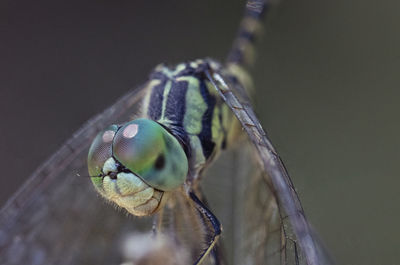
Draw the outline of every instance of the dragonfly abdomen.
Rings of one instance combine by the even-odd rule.
[[[171,130],[172,133],[180,139],[183,145],[187,147],[187,153],[189,158],[191,170],[200,170],[218,154],[221,149],[225,148],[229,135],[233,117],[228,107],[220,98],[216,90],[208,80],[204,74],[205,67],[210,67],[208,61],[204,60],[195,60],[197,61],[179,64],[175,67],[170,67],[163,65],[158,66],[151,75],[144,107],[144,113],[147,113],[147,117],[158,122]]]

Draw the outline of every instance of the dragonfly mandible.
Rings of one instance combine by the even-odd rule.
[[[185,185],[167,185],[166,190],[171,191],[169,202],[162,207],[134,209],[140,215],[146,215],[158,210],[153,229],[165,235],[168,245],[161,244],[162,251],[170,247],[180,253],[187,253],[189,263],[225,263],[223,247],[217,242],[221,229],[217,210],[213,214],[214,205],[206,202],[207,190],[201,191],[199,180],[204,174],[204,180],[230,178],[231,184],[224,187],[241,194],[242,200],[234,203],[235,209],[241,209],[231,218],[233,223],[232,238],[225,241],[225,245],[230,245],[230,259],[236,264],[261,264],[265,262],[288,264],[323,264],[320,246],[307,221],[287,172],[252,110],[247,94],[250,84],[247,74],[242,70],[248,62],[259,21],[266,7],[265,1],[248,1],[244,20],[227,62],[223,65],[211,59],[199,60],[181,64],[175,67],[160,66],[154,71],[154,75],[169,75],[171,79],[193,77],[206,84],[205,90],[198,91],[201,96],[205,93],[210,93],[214,99],[218,99],[222,107],[220,112],[229,117],[217,117],[216,123],[222,136],[216,137],[217,145],[205,156],[203,145],[198,150],[188,145],[178,160],[183,161],[190,151],[200,151],[198,157],[204,156],[201,164],[208,165],[228,141],[236,116],[253,147],[242,148],[233,146],[238,156],[229,159],[237,163],[249,156],[256,157],[255,172],[232,172],[226,176],[215,176],[203,167],[196,168],[191,179],[185,179]],[[102,139],[125,132],[118,127],[104,130],[111,124],[123,124],[138,115],[142,106],[149,107],[152,95],[148,91],[155,88],[155,83],[150,83],[128,93],[111,107],[88,122],[49,160],[37,171],[1,211],[0,224],[1,264],[85,264],[122,262],[119,249],[129,231],[142,230],[149,231],[152,224],[148,219],[135,219],[122,216],[103,204],[88,187],[87,179],[74,176],[76,169],[83,167],[89,144],[100,130]],[[153,124],[161,127],[174,137],[181,136],[174,144],[185,146],[184,133],[176,127]],[[122,173],[130,173],[129,162],[118,164],[108,160],[108,173],[113,172],[120,167]],[[145,184],[156,185],[155,201],[162,200],[164,185],[145,179]],[[127,135],[136,135],[140,124],[131,122],[125,125]],[[169,157],[157,155],[152,161],[161,169]],[[100,165],[100,173],[92,178],[105,178],[104,165]],[[151,243],[144,247],[150,250],[148,255],[152,255]],[[132,243],[136,246],[146,243],[141,241]],[[176,108],[177,114],[187,111]],[[115,180],[115,176],[108,174],[108,179]],[[240,173],[241,177],[234,177],[235,173]],[[241,143],[246,143],[246,139],[240,139]],[[209,133],[214,134],[212,126]],[[193,103],[193,108],[200,106]],[[95,165],[93,171],[99,170]],[[249,164],[249,159],[243,163]],[[172,191],[179,188],[179,192]]]

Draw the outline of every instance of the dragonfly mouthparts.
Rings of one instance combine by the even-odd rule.
[[[101,181],[99,180],[95,186],[99,193],[108,200],[113,202],[119,206],[125,209],[133,215],[140,216],[150,215],[159,209],[164,192],[156,189],[147,184],[138,176],[127,169],[111,156],[104,163],[101,176],[102,177]]]
[[[115,180],[116,179],[117,179],[118,172],[110,172],[108,175],[110,178]]]

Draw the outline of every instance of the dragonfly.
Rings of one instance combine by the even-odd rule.
[[[115,264],[126,262],[130,264],[165,264],[172,258],[171,264],[328,264],[322,245],[307,220],[291,180],[279,156],[259,122],[250,104],[251,81],[245,70],[247,64],[251,63],[251,53],[261,18],[268,8],[268,2],[260,1],[247,1],[244,18],[225,65],[211,59],[194,60],[173,66],[159,65],[152,73],[149,82],[137,89],[130,91],[110,107],[87,122],[65,145],[40,167],[8,202],[0,212],[0,263],[7,264]],[[160,138],[167,138],[174,149],[181,150],[176,158],[170,156],[176,152],[167,151],[154,157],[152,151],[158,147],[154,144],[146,149],[156,170],[170,164],[169,160],[175,160],[173,179],[163,183],[146,173],[147,161],[132,161],[135,154],[127,148],[137,143],[126,144],[117,150],[117,139],[139,138],[143,125],[150,122],[149,126],[162,132]],[[160,110],[170,114],[169,122],[191,111],[193,120],[203,119],[204,113],[218,113],[218,115],[205,115],[212,121],[205,135],[199,136],[202,131],[189,134],[186,129],[143,118],[156,117]],[[151,191],[151,197],[134,205],[118,200],[115,182],[123,178],[123,173]],[[178,87],[170,85],[168,90],[165,80],[179,80],[187,83],[194,82],[203,83],[204,87],[194,85],[194,95],[183,97],[183,92],[176,92],[171,103],[161,99],[165,95],[167,99]],[[95,190],[120,206],[117,211],[97,196]],[[221,194],[216,199],[210,198],[209,187],[221,187]],[[76,176],[76,172],[85,172],[89,162],[89,173],[95,189],[88,178]],[[111,193],[102,191],[105,181],[109,182]],[[121,208],[135,215],[151,216],[148,218],[134,218]],[[223,174],[212,172],[217,167],[224,168]],[[195,132],[199,123],[194,122],[191,127]],[[169,106],[173,106],[173,110],[165,111]],[[231,165],[240,165],[237,170]],[[187,161],[190,156],[195,162]]]

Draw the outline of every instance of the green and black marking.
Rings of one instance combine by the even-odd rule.
[[[150,76],[147,89],[147,94],[143,110],[149,120],[151,119],[166,127],[182,144],[190,162],[191,170],[198,171],[217,154],[222,149],[226,147],[228,139],[228,133],[233,129],[229,127],[232,123],[233,115],[226,105],[220,98],[212,84],[208,80],[204,74],[205,70],[214,67],[219,67],[216,63],[210,60],[198,60],[180,64],[175,67],[169,67],[165,65],[159,65]]]

